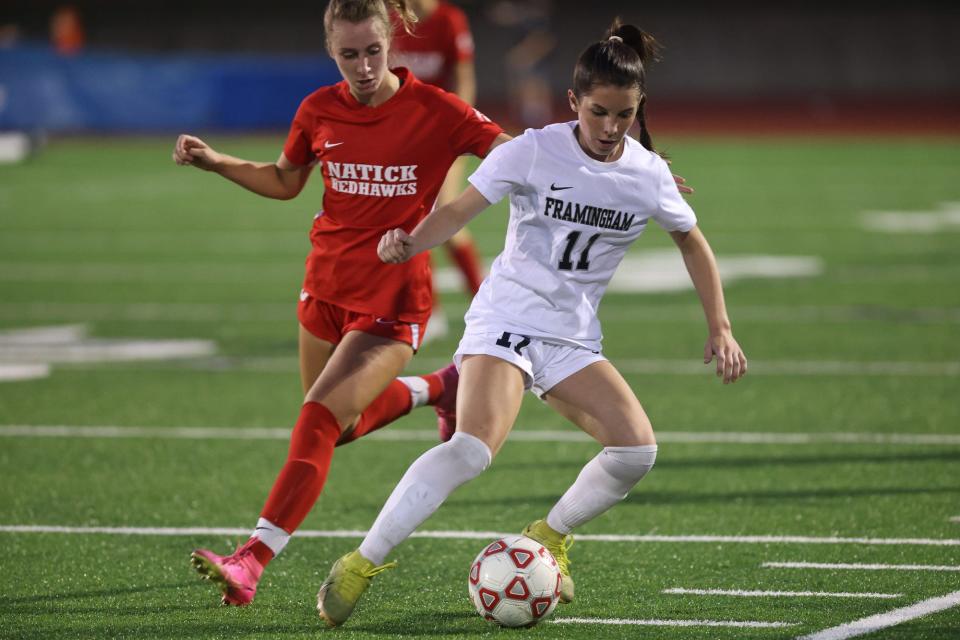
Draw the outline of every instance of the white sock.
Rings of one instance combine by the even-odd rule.
[[[418,376],[398,377],[397,379],[407,387],[410,391],[412,402],[412,408],[416,408],[428,404],[429,400],[429,387],[428,383],[424,378]]]
[[[412,534],[414,530],[434,513],[453,490],[478,475],[489,466],[492,458],[490,450],[483,441],[469,434],[456,432],[450,440],[427,451],[412,464],[395,488],[359,548],[360,554],[375,564],[382,564],[392,549]]]
[[[653,467],[657,452],[657,444],[627,447],[606,447],[584,467],[577,479],[547,515],[547,524],[559,533],[568,534],[575,528],[605,512],[624,498],[627,494]]]
[[[264,518],[259,518],[252,536],[257,538],[273,551],[275,557],[280,553],[287,544],[291,535],[281,528]]]

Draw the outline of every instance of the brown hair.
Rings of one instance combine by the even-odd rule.
[[[645,122],[646,93],[645,88],[646,66],[658,60],[661,46],[652,36],[633,25],[623,23],[617,17],[607,30],[605,39],[588,46],[580,56],[575,67],[573,79],[573,91],[577,98],[590,92],[595,85],[613,85],[619,87],[637,87],[642,95],[637,114],[637,120],[640,126],[640,143],[649,150],[656,152]]]
[[[331,39],[332,28],[334,20],[344,20],[356,24],[372,17],[376,18],[381,22],[388,40],[393,31],[389,9],[394,9],[406,33],[411,33],[412,26],[417,20],[416,15],[405,0],[330,0],[324,14],[324,25],[326,38],[328,45]]]

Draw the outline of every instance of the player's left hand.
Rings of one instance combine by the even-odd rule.
[[[704,364],[708,364],[716,357],[716,375],[723,378],[723,383],[728,384],[736,381],[747,373],[747,359],[742,349],[729,331],[724,331],[718,334],[710,336],[705,345],[704,352]]]
[[[673,178],[680,192],[686,194],[690,194],[694,193],[694,189],[686,185],[686,179],[679,175],[673,174]]]
[[[413,248],[413,238],[402,229],[396,228],[386,232],[381,238],[377,250],[379,258],[386,263],[397,264],[408,261],[416,253]]]
[[[686,185],[686,179],[683,177],[676,174],[671,174],[680,192],[686,194],[690,194],[694,193],[694,189]],[[672,164],[671,160],[667,159],[666,162],[668,166]]]

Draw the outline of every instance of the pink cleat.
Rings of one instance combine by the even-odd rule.
[[[443,390],[433,405],[438,418],[438,429],[440,441],[445,442],[451,439],[456,430],[456,403],[459,374],[454,363],[434,373],[439,378],[443,385]]]
[[[223,557],[204,549],[198,549],[191,553],[191,564],[203,579],[213,581],[223,594],[222,605],[247,606],[253,601],[259,579],[263,571],[263,567],[249,548],[257,539],[252,539],[239,548],[231,555]]]

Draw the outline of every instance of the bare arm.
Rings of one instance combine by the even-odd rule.
[[[463,101],[470,105],[474,105],[476,98],[476,81],[475,66],[472,60],[467,60],[456,63],[454,70],[454,93],[460,97]]]
[[[491,204],[470,184],[463,193],[450,203],[432,212],[418,224],[410,235],[398,228],[387,231],[381,239],[378,248],[378,255],[383,262],[396,264],[404,262],[416,255],[446,241],[477,215]]]
[[[313,167],[296,165],[288,160],[283,153],[275,163],[253,162],[223,154],[216,151],[199,138],[185,134],[178,137],[173,153],[173,160],[179,165],[191,165],[204,170],[215,172],[228,179],[253,192],[266,197],[284,200],[291,199],[300,193]]]
[[[509,141],[513,139],[510,135],[505,133],[501,133],[494,139],[487,151],[487,154],[499,145]]]
[[[747,361],[742,349],[734,338],[725,305],[721,281],[715,257],[706,239],[697,226],[687,232],[675,231],[670,234],[680,250],[689,274],[701,301],[708,325],[709,335],[704,351],[704,362],[708,363],[716,356],[717,375],[723,377],[724,384],[734,382],[747,373]]]

